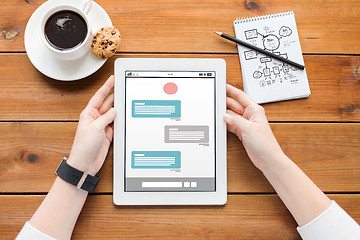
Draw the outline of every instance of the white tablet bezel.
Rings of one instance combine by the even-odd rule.
[[[182,59],[178,58],[174,59],[168,58],[164,59],[158,58],[120,58],[115,61],[115,89],[114,87],[115,99],[114,106],[117,111],[117,115],[114,122],[114,142],[113,147],[114,157],[113,198],[114,204],[119,205],[224,205],[227,200],[227,165],[226,142],[226,124],[223,119],[226,109],[226,62],[222,59]],[[216,160],[215,176],[216,183],[216,190],[213,192],[126,192],[124,181],[124,168],[125,112],[125,71],[130,70],[173,71],[214,71],[216,76],[215,80],[216,106]]]

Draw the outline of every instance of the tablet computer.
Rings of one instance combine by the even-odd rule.
[[[221,205],[227,202],[226,148],[226,124],[223,119],[226,109],[226,62],[222,59],[162,59],[122,58],[115,61],[115,106],[117,114],[114,124],[114,157],[113,200],[116,205]]]

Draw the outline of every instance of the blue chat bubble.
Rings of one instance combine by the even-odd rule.
[[[132,117],[137,118],[180,118],[181,116],[181,102],[178,100],[133,100],[132,103]]]
[[[146,169],[177,169],[181,168],[181,152],[179,151],[132,151],[131,156],[131,168]]]

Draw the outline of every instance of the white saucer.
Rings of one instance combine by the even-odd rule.
[[[89,48],[89,52],[79,59],[67,61],[68,60],[62,60],[56,57],[43,43],[40,37],[39,30],[39,26],[42,15],[51,8],[58,4],[69,4],[77,6],[80,6],[81,0],[49,0],[43,4],[33,13],[26,26],[24,39],[26,52],[31,62],[40,72],[49,77],[57,80],[68,81],[78,80],[86,77],[97,71],[106,61],[98,58],[93,55],[90,46]],[[88,18],[91,26],[92,33],[103,27],[112,25],[111,19],[102,7],[93,1],[92,6],[88,14]]]

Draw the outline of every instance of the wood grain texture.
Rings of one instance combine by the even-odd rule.
[[[175,0],[171,1],[157,0],[121,1],[121,3],[115,0],[96,0],[100,5],[107,11],[115,26],[119,28],[122,34],[123,40],[120,50],[122,52],[154,52],[221,53],[237,53],[235,45],[217,37],[213,32],[215,30],[233,34],[233,20],[238,17],[248,17],[281,12],[291,10],[295,12],[300,41],[304,53],[337,53],[356,54],[360,53],[360,15],[358,9],[360,9],[360,1],[356,0],[339,1],[335,0],[318,1],[308,0],[299,1],[277,0],[202,0],[198,1],[188,0]],[[0,51],[24,51],[23,37],[26,24],[31,15],[45,0],[1,0],[0,5]]]
[[[237,17],[248,17],[291,10],[295,12],[299,35],[312,95],[307,99],[281,102],[264,105],[269,120],[277,122],[271,124],[274,133],[286,154],[324,191],[331,193],[329,197],[337,201],[356,221],[360,222],[360,55],[360,0],[297,1],[293,0],[170,0],[140,0],[134,1],[96,0],[109,14],[115,26],[119,28],[123,38],[119,53],[107,62],[98,72],[83,80],[72,82],[62,82],[49,79],[37,71],[31,64],[24,52],[24,30],[29,17],[46,0],[0,0],[0,192],[0,239],[13,239],[40,204],[55,179],[54,172],[62,157],[69,154],[76,128],[79,114],[94,93],[114,71],[113,64],[116,57],[155,57],[224,58],[227,63],[227,82],[242,89],[242,80],[239,61],[235,45],[216,36],[212,31],[216,30],[234,34],[232,21]],[[111,147],[105,163],[99,175],[102,179],[95,194],[89,196],[75,229],[73,239],[287,239],[300,239],[293,219],[262,174],[253,166],[239,140],[229,132],[228,137],[228,203],[224,206],[167,206],[117,207],[112,204],[113,147]]]
[[[21,121],[28,120],[35,121],[78,120],[79,114],[86,105],[89,99],[104,82],[108,76],[114,72],[113,62],[117,58],[111,58],[98,72],[83,80],[71,82],[63,82],[50,79],[41,74],[33,67],[25,54],[0,54],[0,74],[1,78],[0,85],[0,121]],[[360,121],[360,56],[304,56],[312,95],[307,99],[280,102],[264,105],[269,121]],[[198,54],[180,55],[175,54],[169,55],[151,55],[125,54],[115,56],[120,58],[139,57],[157,57],[224,58],[227,63],[227,82],[242,89],[242,80],[239,61],[237,54],[227,55]]]
[[[274,123],[271,126],[277,139],[287,155],[297,163],[322,190],[329,192],[360,192],[360,187],[359,177],[360,173],[360,123],[333,123],[329,124],[301,123],[296,124]],[[77,123],[59,122],[44,122],[30,123],[25,122],[21,123],[0,123],[0,130],[1,134],[0,141],[0,192],[17,193],[30,192],[47,192],[55,179],[54,172],[63,156],[67,156],[70,151]],[[228,192],[235,193],[242,193],[273,192],[272,188],[260,172],[251,163],[241,143],[233,134],[228,133]],[[112,193],[113,157],[112,147],[105,163],[99,174],[101,181],[96,190],[97,192]]]
[[[229,195],[227,204],[223,206],[165,206],[115,207],[112,202],[112,196],[92,195],[88,199],[75,227],[72,239],[204,239],[293,239],[301,239],[296,230],[296,223],[276,195]],[[13,196],[0,196],[0,231],[3,239],[14,239],[24,224],[32,215],[40,204],[44,196]],[[360,222],[360,195],[356,194],[349,195],[328,195],[333,199],[349,213],[356,221]]]

